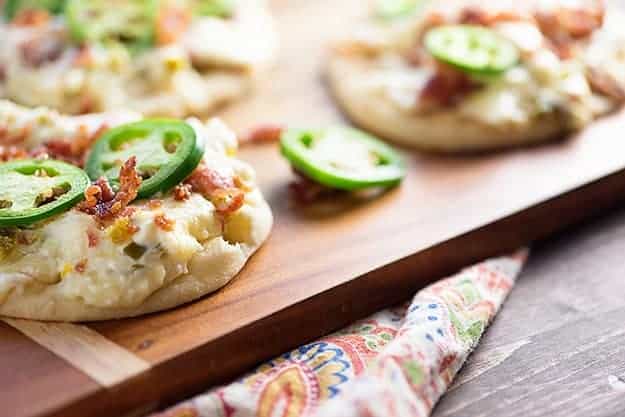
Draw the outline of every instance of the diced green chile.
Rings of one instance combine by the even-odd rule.
[[[132,156],[136,156],[137,160],[136,168],[143,181],[138,191],[138,198],[147,198],[159,192],[167,191],[183,181],[197,167],[203,156],[204,152],[203,143],[197,139],[194,129],[186,123],[178,120],[160,119],[147,119],[141,121],[119,126],[106,132],[95,144],[86,163],[86,170],[92,181],[104,175],[116,187],[119,183],[119,171],[124,162]]]
[[[30,9],[43,10],[47,11],[53,14],[59,13],[62,11],[64,4],[64,0],[6,0],[4,7],[4,15],[10,20],[12,19],[21,11]]]
[[[65,9],[65,18],[71,34],[76,42],[120,42],[132,48],[138,48],[150,46],[154,42],[155,24],[159,2],[158,0],[68,0]]]
[[[471,25],[448,25],[433,28],[426,34],[425,41],[426,48],[436,59],[466,72],[481,75],[494,75],[502,73],[517,64],[520,56],[518,49],[513,43],[492,30],[484,27]]]
[[[28,159],[7,162],[0,164],[0,227],[27,226],[68,210],[82,200],[84,196],[84,192],[91,182],[88,176],[82,169],[66,163],[54,160],[40,160]]]
[[[392,147],[369,135],[356,129],[344,127],[335,127],[327,129],[312,130],[290,129],[285,131],[281,137],[281,152],[290,162],[295,169],[309,178],[327,187],[349,191],[375,187],[391,187],[400,183],[405,174],[404,164],[401,157]]]

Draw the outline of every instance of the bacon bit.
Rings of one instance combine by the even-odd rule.
[[[108,125],[102,124],[93,134],[89,134],[87,126],[83,125],[79,126],[78,132],[74,138],[64,139],[53,139],[45,143],[29,153],[32,157],[39,158],[49,158],[62,160],[80,167],[84,166],[86,155],[92,144],[108,129]]]
[[[0,65],[0,82],[5,82],[6,80],[7,74],[7,70],[5,65],[1,64]]]
[[[236,188],[231,188],[227,189],[218,189],[213,192],[210,199],[218,213],[225,214],[233,213],[242,207],[245,201],[245,195],[243,191]]]
[[[62,54],[64,50],[64,45],[61,39],[57,37],[42,34],[22,42],[19,46],[22,58],[25,64],[32,68],[38,68],[47,63],[56,61]]]
[[[284,131],[284,127],[280,125],[265,124],[255,127],[248,135],[241,140],[241,144],[244,145],[250,144],[251,145],[269,143],[274,143],[279,141],[283,131]]]
[[[156,40],[158,45],[164,45],[176,42],[188,27],[191,21],[191,15],[186,9],[169,6],[161,9],[158,15],[156,25]]]
[[[27,246],[32,244],[36,242],[37,238],[37,234],[35,232],[26,230],[19,230],[19,228],[15,235],[16,241],[18,244]]]
[[[590,68],[586,75],[591,88],[595,92],[615,100],[616,102],[621,103],[625,102],[625,89],[616,79],[606,72],[596,68]]]
[[[441,63],[437,63],[437,69],[435,73],[427,82],[421,92],[419,101],[420,107],[426,109],[432,106],[437,106],[450,107],[454,105],[465,96],[478,88],[478,85],[473,81],[464,73],[449,66]]]
[[[80,102],[78,110],[78,114],[87,114],[96,112],[98,109],[96,101],[92,96],[86,95],[84,96],[83,96]]]
[[[80,273],[84,273],[85,272],[88,261],[87,259],[83,259],[76,264],[74,268],[76,272]]]
[[[28,157],[28,153],[22,148],[15,146],[6,146],[0,145],[0,161],[4,162],[7,161],[17,159],[23,159]]]
[[[174,220],[169,218],[164,214],[160,214],[154,217],[154,222],[157,226],[159,228],[164,231],[168,232],[173,230],[175,225],[175,221]]]
[[[187,184],[180,184],[175,187],[173,191],[174,199],[177,201],[185,201],[189,199],[191,195],[192,189],[191,185]]]
[[[466,7],[460,12],[459,23],[462,24],[468,24],[486,26],[491,26],[498,23],[505,22],[511,22],[523,20],[524,18],[521,14],[511,11],[499,11],[491,12],[479,7]]]
[[[295,169],[293,171],[296,177],[289,185],[289,189],[295,201],[301,204],[311,203],[325,197],[335,196],[341,193],[341,191],[328,188],[310,179]]]
[[[88,243],[88,247],[91,248],[96,248],[99,243],[99,238],[97,234],[93,231],[89,230],[87,232]]]
[[[29,123],[19,129],[17,133],[10,134],[8,128],[5,126],[0,126],[0,143],[5,144],[18,144],[23,142],[31,135],[33,128],[32,124]]]
[[[120,187],[118,192],[114,193],[105,177],[99,179],[85,191],[85,201],[78,205],[78,209],[88,214],[95,216],[99,222],[112,220],[128,212],[127,207],[137,196],[138,190],[141,184],[142,180],[136,170],[136,157],[132,156],[121,167],[119,179],[120,183]]]
[[[16,26],[25,27],[35,27],[42,26],[49,22],[51,17],[49,13],[45,10],[41,9],[26,9],[19,11],[17,15],[12,19],[10,23]]]
[[[185,182],[191,186],[192,190],[199,193],[212,202],[218,212],[222,214],[227,214],[232,213],[239,209],[243,205],[245,198],[245,193],[235,186],[233,177],[224,177],[219,173],[211,169],[202,163],[191,175]]]
[[[139,229],[139,227],[133,224],[129,217],[122,217],[117,219],[109,229],[107,233],[110,237],[112,242],[116,244],[122,244],[128,241]]]
[[[162,200],[154,199],[152,199],[148,201],[147,205],[149,209],[153,210],[158,209],[161,207],[162,207]]]
[[[74,57],[73,65],[77,67],[86,67],[90,66],[93,62],[93,57],[92,52],[90,46],[86,45],[81,45],[75,58]]]
[[[572,57],[575,42],[587,38],[603,25],[605,14],[605,8],[602,1],[597,1],[595,7],[589,8],[573,8],[561,7],[550,13],[543,12],[539,12],[534,15],[535,20],[539,28],[548,40],[553,50],[557,53],[560,58],[565,59]]]
[[[490,24],[490,13],[481,8],[477,7],[466,7],[461,11],[459,19],[459,23],[463,24],[467,24],[487,26]]]

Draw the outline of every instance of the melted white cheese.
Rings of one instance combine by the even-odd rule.
[[[215,250],[237,244],[237,239],[249,239],[249,216],[246,212],[246,206],[232,215],[232,223],[217,215],[213,203],[194,192],[187,201],[177,201],[170,195],[163,196],[161,207],[152,208],[143,200],[131,204],[136,210],[129,218],[130,224],[137,228],[136,233],[119,233],[124,223],[115,223],[102,230],[91,216],[75,210],[60,215],[33,230],[36,239],[31,245],[17,245],[0,263],[0,302],[11,291],[35,290],[54,284],[63,296],[81,301],[88,305],[99,307],[129,307],[138,305],[155,291],[193,268],[198,272],[205,266],[201,262],[214,262],[210,256],[194,257],[209,247]],[[206,144],[205,160],[208,165],[225,177],[237,175],[248,184],[253,184],[255,175],[249,166],[226,155],[236,144],[233,133],[216,119],[204,125],[192,118],[189,123],[196,129],[197,136]],[[155,218],[161,215],[173,223],[173,230],[165,230],[157,225]],[[97,241],[96,246],[89,244],[89,237]]]

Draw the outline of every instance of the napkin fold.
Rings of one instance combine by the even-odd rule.
[[[348,417],[429,416],[436,402],[447,389],[507,297],[527,257],[527,250],[521,250],[513,254],[482,262],[427,287],[416,294],[411,302],[379,312],[338,332],[284,354],[259,366],[255,370],[229,385],[210,390],[152,417]]]

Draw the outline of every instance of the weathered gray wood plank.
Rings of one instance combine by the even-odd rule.
[[[625,417],[625,210],[621,210],[535,247],[528,264],[505,306],[460,374],[455,384],[436,407],[433,417],[532,417],[537,416],[564,417]]]

